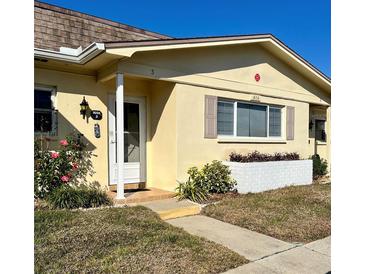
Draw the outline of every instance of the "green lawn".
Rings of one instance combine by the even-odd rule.
[[[238,266],[248,262],[246,259],[224,247],[187,233],[162,221],[157,215],[148,209],[139,206],[135,207],[101,209],[84,211],[54,210],[35,210],[35,273],[156,273],[219,273]]]
[[[202,214],[211,217],[283,240],[291,242],[310,242],[330,235],[331,225],[331,188],[330,184],[322,185],[314,185],[289,187],[276,190],[253,194],[237,195],[223,195],[221,200],[216,204],[212,204],[207,206],[203,209]]]

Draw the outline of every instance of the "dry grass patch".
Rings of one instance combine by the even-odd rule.
[[[224,247],[198,237],[190,235],[181,229],[172,226],[162,221],[155,213],[143,207],[133,207],[129,208],[114,208],[83,211],[55,210],[49,211],[43,210],[35,211],[35,273],[219,273],[238,266],[248,262],[246,259]]]
[[[239,195],[224,195],[219,203],[206,206],[203,210],[201,214],[211,217],[277,238],[285,241],[306,243],[329,236],[331,228],[330,219],[330,213],[331,205],[330,200],[331,194],[331,187],[329,183],[324,185],[294,186],[260,193]]]

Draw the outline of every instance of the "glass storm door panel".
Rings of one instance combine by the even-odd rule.
[[[139,112],[139,104],[131,103],[124,103],[124,163],[140,162],[140,126],[139,119],[140,121]]]
[[[118,180],[118,162],[119,158],[124,159],[124,165],[123,180],[124,184],[145,182],[146,178],[146,105],[144,97],[124,97],[124,128],[122,133],[117,127],[116,114],[118,108],[117,107],[115,99],[115,95],[109,95],[109,108],[108,112],[109,136],[109,185],[115,185]],[[124,153],[123,157],[120,157],[117,152],[117,136],[119,133],[124,134]]]

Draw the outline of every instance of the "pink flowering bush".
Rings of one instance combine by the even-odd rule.
[[[50,140],[45,138],[35,139],[34,166],[34,194],[36,198],[44,198],[53,191],[62,186],[71,184],[76,185],[83,182],[88,172],[92,171],[91,160],[90,162],[91,153],[86,151],[85,152],[86,145],[81,140],[81,136],[70,135],[59,142],[59,148],[55,151],[50,151],[48,150]]]

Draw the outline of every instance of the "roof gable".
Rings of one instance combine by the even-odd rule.
[[[293,98],[299,100],[314,102],[329,103],[329,94],[322,88],[293,68],[288,64],[270,52],[265,48],[259,44],[249,44],[241,45],[237,44],[233,45],[199,48],[178,49],[149,52],[137,52],[128,59],[125,59],[121,67],[126,67],[126,72],[145,73],[143,68],[153,70],[155,77],[162,79],[180,82],[183,83],[196,82],[202,85],[211,86],[222,87],[233,90],[258,93],[285,98]],[[257,73],[261,76],[259,82],[254,78]],[[136,65],[141,65],[141,69],[135,71]]]
[[[218,47],[236,45],[243,45],[254,44],[262,47],[269,51],[272,55],[276,56],[295,70],[327,92],[330,92],[331,84],[330,79],[310,63],[271,34],[261,34],[257,35],[252,35],[230,36],[217,37],[197,38],[178,39],[147,41],[125,42],[105,42],[106,53],[127,57],[132,57],[135,53],[142,52],[157,52],[182,49],[203,48]]]

